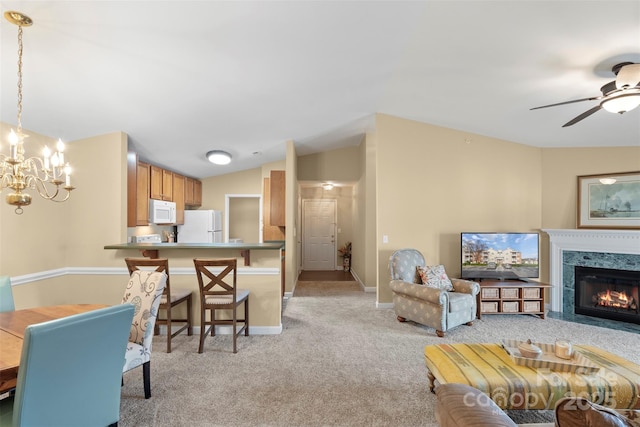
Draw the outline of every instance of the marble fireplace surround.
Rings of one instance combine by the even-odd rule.
[[[616,254],[627,255],[640,255],[640,230],[607,230],[585,229],[543,229],[550,237],[550,245],[549,258],[550,262],[551,306],[551,311],[563,312],[563,287],[564,253],[578,252],[582,253],[605,254],[609,259]]]

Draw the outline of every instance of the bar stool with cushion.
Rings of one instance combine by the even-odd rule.
[[[233,337],[233,353],[237,353],[237,336],[244,332],[245,337],[249,335],[249,290],[237,289],[237,259],[199,259],[195,258],[194,263],[200,291],[201,313],[201,319],[199,353],[203,353],[204,339],[210,330],[213,337],[216,325],[231,325]],[[216,310],[231,310],[231,319],[216,319]],[[238,318],[237,307],[244,304],[244,318]],[[210,320],[206,320],[207,309],[210,313]],[[243,326],[238,330],[237,322],[242,322]],[[232,272],[231,279],[224,279]],[[220,266],[222,270],[218,273],[212,270],[219,270]]]
[[[155,271],[161,272],[164,271],[167,276],[166,286],[161,299],[159,308],[166,311],[166,318],[157,317],[155,330],[158,331],[158,325],[165,325],[167,329],[167,353],[171,353],[172,347],[171,340],[177,335],[186,329],[188,336],[192,336],[192,291],[188,289],[171,288],[169,270],[168,259],[130,258],[124,258],[130,274],[142,267],[156,267]],[[187,313],[185,318],[174,318],[172,315],[172,308],[186,302]],[[176,322],[184,323],[178,330],[173,331],[172,325]]]

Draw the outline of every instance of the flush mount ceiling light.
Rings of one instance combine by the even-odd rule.
[[[225,165],[230,163],[232,158],[231,154],[227,152],[220,150],[212,150],[207,153],[206,156],[210,162],[219,165]]]
[[[614,178],[602,178],[598,180],[601,182],[599,183],[606,185],[610,185],[615,183],[616,181],[616,179]]]
[[[325,190],[332,190],[334,187],[334,185],[330,183],[326,183],[322,185],[322,188]]]

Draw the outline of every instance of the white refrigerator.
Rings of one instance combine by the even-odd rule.
[[[222,212],[214,210],[185,210],[184,225],[178,225],[178,230],[177,243],[222,243]]]

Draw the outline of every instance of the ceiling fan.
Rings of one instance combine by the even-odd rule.
[[[598,105],[586,111],[563,125],[563,127],[568,127],[586,118],[601,109],[620,114],[632,110],[640,105],[640,64],[628,62],[623,62],[613,66],[612,71],[616,75],[616,79],[604,85],[600,89],[603,95],[557,103],[533,108],[532,110],[586,101],[601,101]]]

